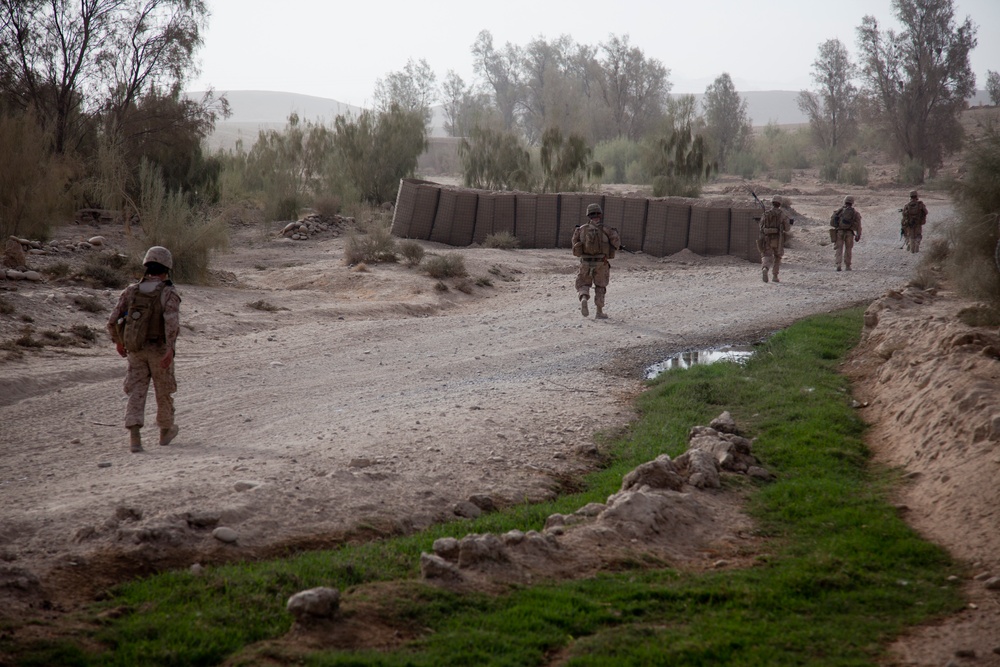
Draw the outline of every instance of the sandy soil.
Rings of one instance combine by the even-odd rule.
[[[821,188],[790,192],[796,221],[779,284],[763,284],[758,266],[730,257],[702,258],[686,251],[667,258],[624,254],[614,261],[605,322],[581,318],[573,288],[574,258],[565,250],[492,250],[423,244],[429,253],[459,252],[470,275],[439,290],[434,279],[403,265],[378,265],[361,272],[343,263],[343,237],[320,234],[307,241],[287,241],[250,228],[235,230],[231,250],[213,262],[224,282],[212,287],[182,285],[182,337],[178,345],[177,439],[169,447],[156,447],[152,397],[147,405],[146,452],[131,455],[122,423],[124,362],[105,341],[102,324],[118,292],[55,283],[0,282],[0,294],[15,310],[0,316],[0,342],[15,339],[29,324],[35,332],[64,331],[81,322],[101,332],[100,345],[29,350],[0,362],[0,593],[3,609],[65,608],[122,578],[162,568],[266,555],[337,543],[350,534],[410,530],[447,518],[472,494],[487,494],[499,505],[552,497],[566,480],[594,465],[595,433],[618,430],[634,418],[631,399],[643,389],[643,369],[677,352],[756,340],[804,316],[869,302],[908,283],[918,258],[899,249],[897,210],[906,199],[905,191],[854,191],[866,228],[851,272],[834,273],[826,221],[845,193]],[[936,492],[905,497],[914,525],[979,567],[1000,574],[994,496],[975,486],[962,496],[971,504],[992,498],[979,523],[962,532],[959,541],[979,545],[966,552],[942,526],[954,525],[964,506],[940,501],[972,478],[940,473],[945,458],[912,460],[930,425],[901,430],[889,391],[907,392],[905,372],[885,380],[869,376],[888,362],[858,357],[855,370],[871,405],[865,414],[876,425],[871,444],[888,461],[923,473],[907,493],[934,478]],[[961,439],[952,404],[926,401],[934,437]],[[909,312],[921,323],[928,307],[953,325],[956,301],[946,295],[918,300],[908,293]],[[75,226],[60,230],[57,239],[104,235],[112,246],[124,244],[120,229]],[[931,193],[923,197],[931,212],[928,236],[954,213],[947,198]],[[948,655],[972,641],[959,627],[935,644]],[[107,305],[102,313],[87,313],[73,302],[84,295]],[[968,382],[964,365],[946,372],[949,391]],[[997,362],[981,354],[979,360],[996,395]],[[235,529],[238,541],[228,545],[211,536],[218,525]],[[925,652],[899,655],[903,664],[938,664]],[[978,587],[982,617],[998,604]],[[1000,619],[993,612],[990,641],[1000,647]],[[982,665],[993,647],[985,638],[976,647]],[[247,305],[261,300],[281,308],[271,313]],[[996,444],[998,426],[984,440]],[[30,259],[40,269],[47,257]]]

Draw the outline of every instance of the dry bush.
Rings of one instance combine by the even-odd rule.
[[[98,336],[98,332],[94,329],[86,325],[80,324],[75,324],[70,329],[70,333],[87,342],[93,342],[97,340]]]
[[[398,243],[399,251],[408,266],[419,266],[425,255],[425,249],[417,242],[413,240],[405,240]]]
[[[313,207],[318,214],[326,218],[330,218],[340,213],[342,204],[340,197],[333,195],[325,195],[314,198]]]
[[[171,251],[174,265],[170,275],[178,282],[201,284],[208,282],[210,254],[214,251],[228,246],[228,228],[223,218],[202,219],[191,207],[180,192],[167,193],[160,170],[144,161],[140,167],[141,196],[139,205],[143,239],[134,239],[131,244],[133,255],[141,258],[147,248],[156,245],[163,246]]]
[[[516,249],[520,247],[520,242],[518,238],[509,232],[503,231],[487,235],[482,244],[485,248],[508,250]]]
[[[384,225],[368,225],[367,233],[360,233],[354,230],[349,234],[345,244],[344,257],[345,263],[352,265],[364,262],[369,263],[390,263],[398,261],[397,250],[397,241],[392,235],[388,227]]]
[[[941,282],[936,272],[926,264],[922,264],[916,268],[914,277],[907,283],[911,286],[923,289],[940,288]]]
[[[0,296],[0,314],[4,315],[13,314],[15,311],[15,306],[2,296]]]
[[[70,184],[75,169],[68,159],[53,155],[49,149],[50,140],[31,114],[14,116],[0,113],[0,142],[2,157],[0,161],[0,239],[13,235],[42,239],[48,238],[50,221],[70,214],[73,207]]]
[[[248,302],[245,306],[256,310],[268,312],[276,312],[282,310],[291,310],[286,307],[282,307],[276,306],[262,299],[252,302]]]
[[[100,287],[113,288],[122,288],[128,285],[136,276],[140,276],[144,272],[138,261],[116,253],[103,253],[96,255],[90,255],[82,267],[80,274],[85,280]]]
[[[431,258],[424,263],[424,269],[429,276],[440,280],[441,279],[453,277],[465,277],[467,274],[463,258],[458,253],[449,253],[443,256],[435,256]]]

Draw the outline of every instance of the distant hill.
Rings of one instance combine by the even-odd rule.
[[[210,151],[218,148],[231,149],[242,138],[247,149],[256,140],[259,130],[283,129],[291,112],[297,113],[301,119],[331,125],[337,115],[358,114],[363,108],[345,104],[333,99],[290,93],[271,91],[216,91],[217,94],[225,94],[230,103],[233,114],[228,120],[217,122],[215,132],[207,139]],[[764,126],[771,122],[781,125],[796,125],[808,122],[807,118],[799,109],[796,101],[799,91],[747,91],[739,94],[748,102],[748,115],[755,126]],[[443,127],[444,118],[440,107],[434,107],[431,137],[445,137]],[[970,106],[981,106],[990,104],[986,91],[978,91],[969,102]],[[191,98],[199,99],[204,92],[194,91],[185,94]],[[703,94],[694,95],[700,106]]]

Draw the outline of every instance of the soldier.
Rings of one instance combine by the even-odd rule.
[[[605,296],[610,277],[610,266],[609,259],[613,259],[621,244],[618,231],[603,224],[603,211],[597,203],[588,204],[586,211],[588,222],[576,227],[572,237],[573,254],[580,258],[580,266],[575,285],[580,303],[581,314],[586,318],[589,314],[588,305],[590,286],[594,287],[594,302],[597,309],[595,319],[606,319],[608,315],[604,313]]]
[[[176,436],[179,429],[174,423],[174,407],[172,394],[177,390],[174,369],[175,342],[179,331],[179,315],[180,295],[169,279],[169,273],[172,268],[172,254],[163,246],[154,246],[148,249],[144,258],[145,274],[140,282],[131,285],[122,292],[107,322],[107,329],[120,355],[128,360],[124,390],[128,398],[124,425],[130,432],[130,452],[143,452],[140,432],[144,422],[144,413],[149,384],[152,379],[157,406],[157,424],[159,428],[159,445],[168,445]]]
[[[922,236],[922,228],[925,223],[928,212],[927,208],[919,198],[917,190],[912,190],[910,194],[910,201],[901,209],[903,230],[905,234],[905,245],[912,254],[918,252]]]
[[[768,269],[772,270],[774,283],[779,283],[779,272],[784,250],[785,235],[790,231],[791,221],[781,208],[782,202],[780,196],[774,195],[771,200],[772,208],[763,214],[760,224],[760,233],[758,239],[758,248],[761,253],[762,275],[763,282],[768,283]]]
[[[837,271],[841,271],[841,264],[843,263],[847,271],[851,271],[852,253],[854,242],[860,242],[862,233],[861,220],[861,215],[854,207],[854,196],[847,196],[844,200],[844,205],[833,213],[830,220],[830,235],[835,247],[835,262]]]

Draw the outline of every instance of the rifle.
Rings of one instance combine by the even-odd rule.
[[[766,212],[767,208],[764,204],[758,197],[752,189],[748,188],[756,203],[761,207],[762,211]],[[794,219],[789,217],[789,224],[794,226]],[[760,221],[762,218],[755,217],[754,220]]]
[[[621,245],[616,249],[632,254],[636,254],[635,251],[630,250],[625,247],[623,246],[625,245]]]

